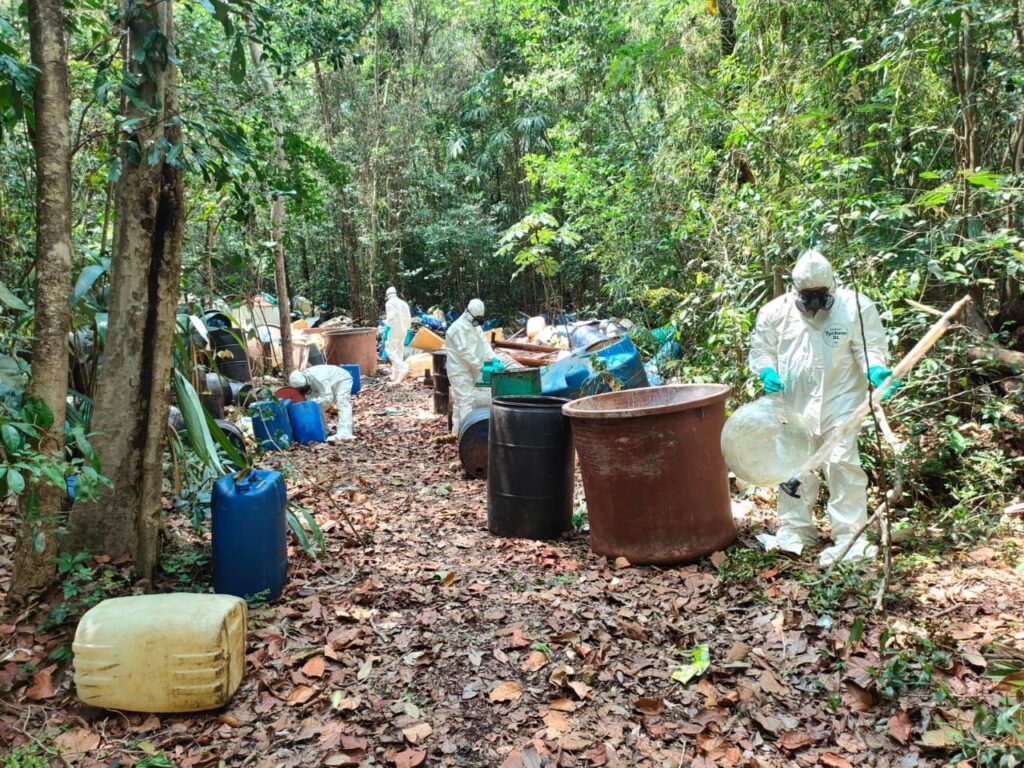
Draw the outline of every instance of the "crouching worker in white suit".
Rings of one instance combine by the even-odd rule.
[[[350,373],[339,366],[327,365],[316,365],[301,371],[293,371],[289,378],[289,385],[301,391],[308,391],[310,399],[319,405],[323,414],[332,403],[338,408],[338,422],[335,434],[328,437],[328,442],[353,440],[351,393],[353,381]]]
[[[760,377],[765,393],[781,392],[788,404],[808,418],[819,444],[841,425],[867,397],[869,380],[877,387],[891,374],[886,366],[887,340],[878,312],[872,300],[837,285],[829,260],[813,249],[801,255],[792,272],[793,290],[771,301],[758,312],[749,355],[749,368]],[[828,510],[834,544],[821,552],[820,565],[829,566],[867,519],[867,479],[857,449],[858,430],[852,431],[835,449],[822,468],[829,491]],[[819,477],[814,472],[798,477],[800,498],[793,498],[780,488],[778,492],[779,528],[776,537],[764,537],[766,546],[800,554],[804,546],[811,546],[819,539],[812,512],[819,492]],[[849,560],[874,556],[875,550],[861,535],[845,556]]]

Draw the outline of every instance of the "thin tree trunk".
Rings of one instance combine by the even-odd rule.
[[[28,394],[45,402],[54,416],[53,426],[41,439],[38,449],[62,457],[64,446],[64,427],[68,381],[68,335],[70,327],[71,261],[71,169],[67,53],[61,0],[28,0],[31,61],[38,71],[34,95],[36,122],[34,136],[37,199],[35,269],[35,314],[32,350],[32,376]],[[49,584],[55,573],[53,558],[57,551],[56,522],[65,495],[63,490],[41,482],[28,491],[37,497],[36,514],[28,515],[28,508],[23,504],[15,552],[11,593],[18,596]],[[42,532],[42,548],[36,545]]]
[[[150,56],[148,77],[131,56],[129,76],[137,80],[136,91],[158,114],[151,116],[132,104],[126,116],[142,119],[135,134],[126,138],[121,152],[122,172],[118,185],[110,283],[110,321],[94,405],[95,447],[113,487],[96,502],[79,502],[72,508],[65,550],[112,554],[130,553],[142,578],[150,581],[157,562],[161,503],[162,455],[170,395],[169,390],[184,220],[182,169],[167,163],[163,152],[151,159],[151,151],[163,137],[173,146],[181,141],[180,126],[169,119],[177,114],[176,67],[171,59]],[[154,36],[164,36],[173,50],[173,0],[166,0],[143,9],[128,1],[123,7],[130,51],[141,50]]]
[[[275,278],[280,327],[283,377],[287,379],[292,369],[292,349],[290,301],[288,291],[283,228],[285,208],[284,200],[280,195],[273,199],[271,214],[271,237],[275,244]],[[251,22],[247,18],[246,25],[249,30],[249,45],[251,58],[265,94],[272,102],[276,91],[274,82],[262,60],[262,50],[252,34]],[[282,128],[274,105],[272,104],[269,119],[274,134],[275,152],[275,165],[280,172],[286,171],[286,159],[283,147]]]
[[[350,313],[356,324],[361,326],[364,322],[359,259],[359,243],[351,216],[351,212],[343,182],[339,180],[335,187],[335,193],[338,203],[338,210],[346,252],[346,260],[350,289]],[[334,152],[334,134],[326,86],[318,61],[314,59],[314,70],[323,118],[324,129],[329,151]]]
[[[211,214],[207,219],[206,223],[205,248],[205,263],[207,274],[207,280],[210,306],[212,307],[214,298],[216,297],[216,289],[213,265],[213,255],[216,245],[216,235],[218,224],[218,220]]]

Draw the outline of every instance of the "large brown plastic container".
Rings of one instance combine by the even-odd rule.
[[[571,420],[574,444],[579,458],[589,517],[591,547],[595,553],[611,557],[624,557],[634,564],[672,564],[696,560],[729,545],[737,536],[731,510],[727,470],[718,444],[725,419],[724,402],[730,391],[729,386],[696,384],[655,387],[606,393],[567,403],[562,410]]]
[[[328,364],[336,365],[347,364],[358,364],[360,368],[360,373],[362,377],[375,375],[377,368],[376,328],[348,328],[346,329],[333,329],[326,332],[326,353]]]

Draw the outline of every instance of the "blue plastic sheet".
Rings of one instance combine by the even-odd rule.
[[[609,391],[613,388],[609,376],[614,378],[625,390],[650,386],[639,352],[626,334],[613,344],[591,353],[578,352],[542,369],[542,394],[573,399]]]

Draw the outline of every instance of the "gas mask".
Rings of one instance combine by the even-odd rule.
[[[803,290],[797,293],[796,305],[800,311],[806,314],[812,315],[822,310],[828,311],[832,308],[835,298],[826,288]]]
[[[485,318],[484,316],[479,316],[471,315],[472,322],[474,325],[479,327],[483,325]]]

